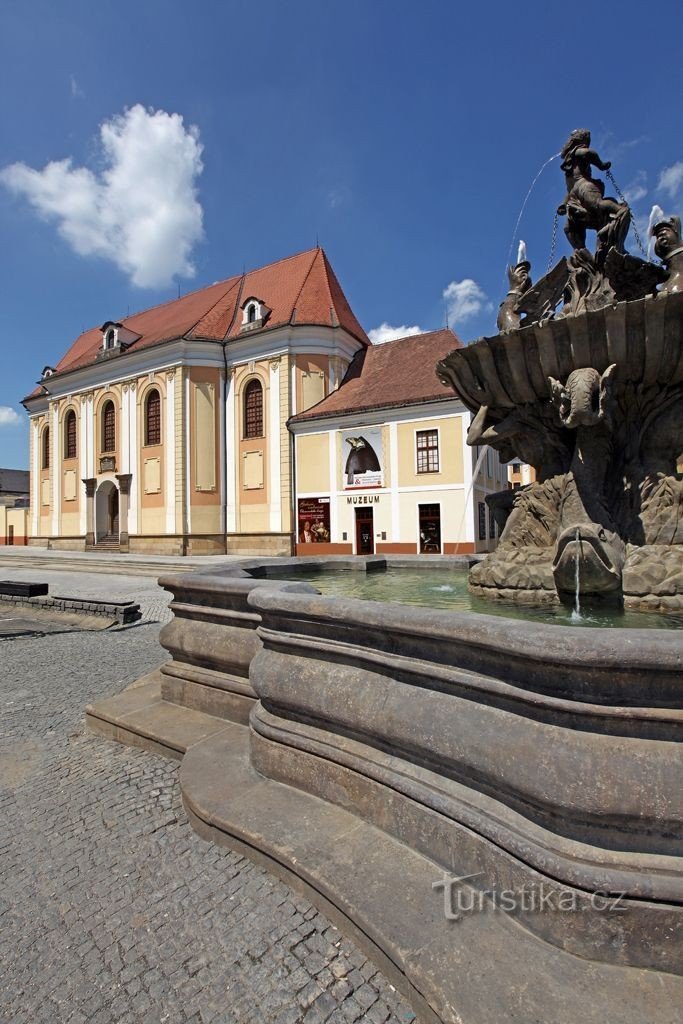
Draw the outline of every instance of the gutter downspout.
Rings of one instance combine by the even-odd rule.
[[[222,469],[224,485],[223,491],[224,499],[222,505],[222,516],[224,524],[225,538],[225,554],[228,555],[227,518],[228,474],[228,456],[227,431],[234,429],[234,423],[228,425],[226,411],[228,373],[227,346],[230,334],[234,326],[237,317],[246,276],[244,271],[241,277],[232,318],[221,344],[224,370],[221,400],[223,409],[224,435],[222,439],[223,455],[223,464]]]

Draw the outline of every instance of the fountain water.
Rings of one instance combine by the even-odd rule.
[[[572,615],[572,621],[581,621],[580,592],[580,531],[577,526],[575,533],[576,542],[575,557],[575,606]]]
[[[464,499],[462,516],[456,537],[461,538],[474,485],[489,447],[488,445],[483,445],[479,453],[473,469],[472,477]]]
[[[507,264],[509,264],[511,259],[514,242],[517,237],[518,229],[528,201],[537,182],[543,172],[547,166],[562,154],[556,153],[544,162],[534,178],[531,184],[520,209],[515,225],[512,236],[508,253]]]

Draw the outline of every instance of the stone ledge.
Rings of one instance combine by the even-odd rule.
[[[21,607],[56,612],[82,613],[91,616],[110,618],[121,624],[127,624],[138,621],[142,617],[139,604],[131,601],[103,601],[92,599],[61,597],[41,597],[25,598],[14,595],[0,594],[0,601]]]
[[[493,908],[449,922],[443,912],[443,894],[432,887],[443,875],[442,867],[344,809],[292,787],[259,775],[249,761],[249,730],[244,726],[169,705],[160,699],[160,673],[156,671],[122,693],[87,708],[87,725],[101,735],[178,759],[183,758],[180,780],[184,804],[194,829],[205,838],[230,847],[265,867],[307,898],[354,940],[406,997],[425,1024],[492,1024],[493,1020],[523,1024],[597,1024],[617,1020],[622,1024],[675,1024],[683,998],[683,978],[655,971],[591,962],[545,943]]]
[[[536,938],[505,915],[490,910],[448,922],[443,913],[443,894],[432,889],[444,869],[348,812],[291,787],[260,776],[249,763],[247,730],[231,724],[225,731],[189,749],[181,768],[182,797],[195,829],[205,837],[230,846],[257,860],[314,902],[352,937],[411,1001],[416,1012],[425,1021],[449,1024],[487,1024],[501,1020],[532,1024],[600,1024],[617,1019],[621,1024],[674,1024],[683,995],[683,979],[653,971],[585,961]]]

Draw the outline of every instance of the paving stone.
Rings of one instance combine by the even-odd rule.
[[[98,738],[84,731],[84,705],[115,693],[163,661],[156,624],[144,624],[133,629],[55,634],[0,642],[1,764],[11,766],[0,774],[0,952],[0,1020],[18,1024],[244,1024],[348,1024],[363,1019],[380,1024],[384,1006],[398,1024],[415,1020],[408,1008],[370,961],[307,901],[239,854],[201,840],[190,828],[179,797],[178,763]],[[83,592],[139,600],[146,612],[155,601],[165,610],[168,597],[152,580],[127,579],[123,595],[106,578],[78,572]]]

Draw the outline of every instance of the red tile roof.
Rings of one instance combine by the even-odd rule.
[[[352,311],[323,250],[315,248],[242,275],[232,277],[153,308],[121,319],[122,326],[139,337],[128,346],[128,351],[135,351],[166,341],[182,337],[220,341],[238,338],[242,320],[240,306],[249,296],[256,296],[268,306],[271,312],[261,331],[288,324],[341,327],[362,343],[369,344],[367,336]],[[65,373],[94,363],[102,344],[101,327],[94,327],[80,335],[55,367],[55,373]]]
[[[462,344],[453,331],[448,328],[399,339],[379,345],[373,345],[357,353],[351,363],[339,388],[315,406],[293,417],[290,422],[299,422],[374,409],[398,407],[438,400],[455,399],[455,394],[438,381],[435,369],[436,363]]]

